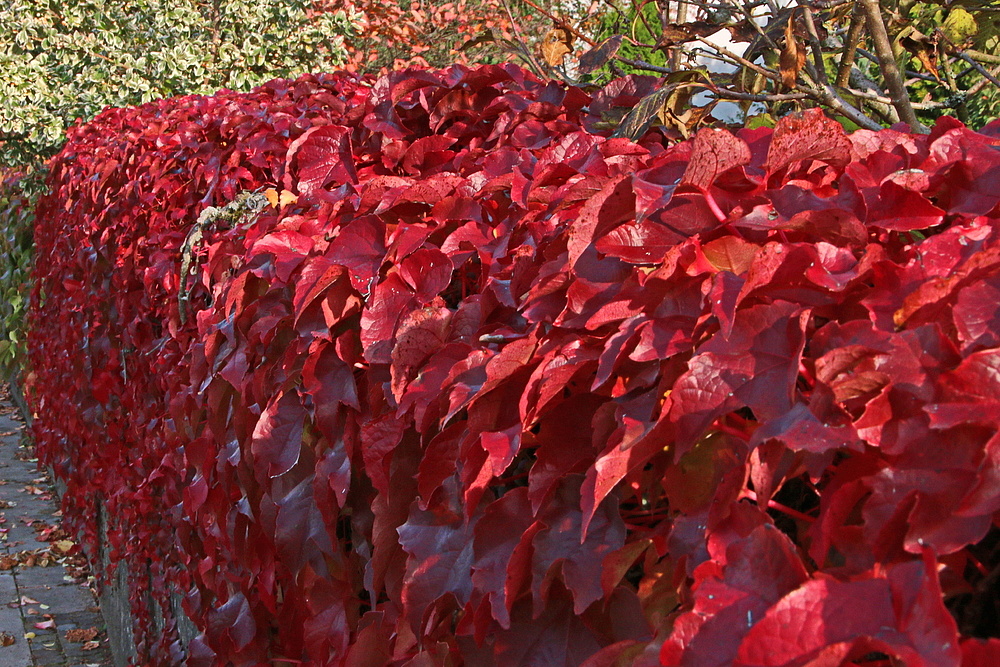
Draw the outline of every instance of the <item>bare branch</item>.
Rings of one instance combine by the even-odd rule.
[[[675,70],[665,67],[658,66],[645,61],[625,58],[625,57],[616,55],[614,60],[638,69],[661,74],[672,74]]]
[[[848,82],[848,86],[855,90],[861,90],[873,95],[880,96],[884,96],[884,91],[880,86],[862,73],[860,69],[853,67],[850,73]],[[878,114],[890,124],[898,123],[900,119],[894,106],[892,106],[891,99],[885,98],[888,101],[884,104],[870,99],[868,101],[870,107]]]
[[[854,0],[812,0],[806,3],[816,9],[825,10],[832,9],[850,2],[854,2]]]
[[[827,84],[828,80],[822,55],[822,46],[816,28],[812,11],[808,4],[802,0],[799,1],[803,14],[803,18],[806,26],[810,48],[814,61],[814,65],[819,84]],[[790,16],[789,20],[793,20]]]
[[[976,50],[966,49],[964,53],[975,60],[993,64],[1000,64],[1000,56],[981,52]]]
[[[936,102],[914,102],[912,104],[915,109],[926,110],[932,110],[948,108],[956,108],[961,102],[961,98],[964,98],[964,94],[959,93],[944,100]],[[853,89],[848,89],[849,93],[857,98],[890,106],[892,102],[891,98],[866,91]]]
[[[537,60],[531,53],[531,49],[527,47],[527,42],[520,29],[519,23],[514,17],[507,0],[501,0],[503,6],[508,15],[514,30],[520,43],[520,48],[515,51],[537,75],[545,71]]]
[[[837,111],[859,126],[872,130],[879,130],[883,128],[880,125],[865,114],[842,98],[829,84],[825,84],[818,94],[819,100],[831,108]]]
[[[745,93],[725,88],[716,88],[710,92],[721,99],[726,99],[757,102],[775,102],[798,101],[811,99],[811,95],[803,92],[772,94],[759,94]]]
[[[781,78],[779,73],[772,69],[763,67],[744,58],[721,46],[711,42],[702,36],[696,39],[711,49],[727,57],[732,61],[750,69],[770,79],[780,82]]]
[[[961,52],[956,52],[955,55],[968,63],[980,73],[984,77],[996,86],[1000,87],[1000,79],[993,75],[980,64],[965,53]]]
[[[912,106],[894,56],[886,27],[882,17],[879,0],[858,0],[865,12],[867,25],[875,46],[875,50],[884,79],[895,107],[902,121],[907,123],[913,132],[924,132],[928,131],[919,121]]]
[[[834,85],[838,88],[842,88],[848,86],[851,70],[854,63],[864,21],[864,17],[860,5],[855,4],[853,10],[848,31],[844,39],[844,50],[840,60],[839,66]]]
[[[969,97],[976,95],[990,82],[990,79],[984,77],[976,84],[965,93]],[[991,71],[990,74],[994,79],[1000,78],[1000,65]]]
[[[669,62],[672,69],[676,70],[680,70],[681,61],[683,54],[683,46],[676,46],[671,48],[670,58]],[[687,22],[688,12],[688,3],[683,0],[679,0],[677,12],[677,22],[681,24]]]
[[[812,88],[796,84],[796,89],[806,94],[812,99],[836,111],[862,127],[874,130],[881,129],[881,126],[858,109],[845,100],[828,84],[823,84]],[[780,82],[781,78],[779,73],[751,62],[721,46],[714,44],[703,38],[699,38],[699,41],[720,53],[744,66],[749,68],[774,81]]]

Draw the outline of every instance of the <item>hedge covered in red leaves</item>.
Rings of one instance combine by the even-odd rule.
[[[36,278],[31,319],[31,391],[39,456],[66,482],[65,521],[95,550],[97,503],[108,507],[112,562],[127,562],[136,589],[151,588],[168,622],[158,633],[146,596],[132,600],[141,662],[183,662],[167,595],[177,589],[202,635],[191,644],[188,665],[434,665],[988,665],[1000,655],[997,627],[1000,549],[1000,126],[977,133],[945,118],[925,137],[892,130],[848,134],[816,110],[784,118],[774,130],[703,131],[677,145],[653,130],[638,145],[600,130],[656,85],[652,78],[627,78],[594,93],[542,82],[512,66],[395,73],[376,81],[338,75],[273,82],[251,93],[179,98],[104,114],[72,132],[38,209]],[[253,190],[271,198],[253,224],[203,214]],[[199,219],[207,223],[197,244],[188,234]]]

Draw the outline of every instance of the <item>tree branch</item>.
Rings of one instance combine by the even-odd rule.
[[[825,85],[828,84],[828,80],[823,59],[822,48],[814,20],[812,11],[808,4],[802,0],[800,0],[800,4],[808,35],[808,39],[814,62],[818,83]],[[794,20],[791,16],[788,20]]]
[[[858,0],[866,16],[866,22],[875,46],[875,50],[884,79],[894,106],[899,114],[901,120],[909,125],[912,131],[922,133],[928,131],[917,118],[906,90],[901,74],[894,56],[886,27],[882,17],[879,0]]]
[[[1000,56],[981,52],[969,49],[968,49],[963,52],[973,59],[993,64],[1000,64]]]
[[[854,64],[863,25],[864,19],[860,6],[856,4],[853,9],[851,20],[844,42],[844,51],[841,57],[834,85],[838,88],[844,88],[849,84],[851,70]]]
[[[986,79],[1000,88],[1000,80],[972,58],[965,53],[961,52],[956,52],[955,55],[968,63],[982,75]]]

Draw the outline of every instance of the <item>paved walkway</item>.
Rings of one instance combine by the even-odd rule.
[[[30,450],[25,447],[24,424],[5,396],[0,395],[0,667],[112,666],[103,620],[91,589],[86,564],[70,537],[59,528],[58,502],[48,475],[40,472]]]

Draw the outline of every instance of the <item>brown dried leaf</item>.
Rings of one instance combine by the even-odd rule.
[[[911,29],[908,34],[903,35],[899,40],[900,45],[920,61],[921,65],[939,81],[941,80],[937,66],[938,59],[937,44],[934,39],[923,34],[915,29]]]
[[[795,33],[795,13],[793,12],[785,26],[785,43],[779,58],[779,69],[783,86],[788,89],[794,88],[799,73],[804,66],[806,58],[805,48],[799,41]]]
[[[723,26],[712,22],[704,21],[694,21],[681,24],[672,23],[665,25],[655,47],[663,49],[683,44],[695,40],[699,37],[705,37],[719,31]]]
[[[97,649],[101,645],[96,641],[88,641],[81,646],[81,650],[88,651]]]
[[[616,54],[620,47],[623,39],[623,35],[614,35],[597,45],[580,56],[578,69],[581,74],[588,74],[598,69],[609,62]]]
[[[641,99],[637,105],[628,113],[613,133],[612,137],[625,137],[635,141],[642,137],[650,127],[662,108],[674,91],[677,86],[668,84]]]
[[[636,141],[641,138],[657,118],[667,129],[676,131],[684,138],[688,138],[711,110],[711,106],[701,107],[692,107],[690,103],[691,96],[700,88],[706,88],[711,84],[703,70],[688,70],[670,74],[665,78],[663,86],[640,100],[638,104],[624,117],[612,135],[614,137],[625,137]]]
[[[561,66],[565,55],[572,53],[572,44],[573,38],[569,31],[563,28],[553,28],[547,32],[540,45],[541,52],[543,57],[548,64],[553,67]]]
[[[725,27],[730,33],[732,42],[752,42],[758,37],[759,33],[757,28],[748,20],[745,19]]]
[[[659,120],[666,128],[676,130],[683,139],[689,139],[698,129],[714,108],[715,101],[702,107],[687,106],[680,114],[665,104],[661,109],[658,115]]]
[[[87,629],[78,628],[74,628],[66,631],[65,636],[66,640],[70,642],[89,642],[95,639],[98,635],[98,631],[96,627],[86,628]]]
[[[0,632],[0,646],[7,647],[15,644],[16,640],[15,636],[10,633],[6,632]]]

